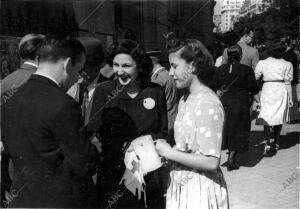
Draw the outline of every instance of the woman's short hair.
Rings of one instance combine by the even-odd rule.
[[[197,76],[200,81],[207,85],[209,85],[209,83],[214,73],[215,68],[214,65],[214,61],[212,56],[204,45],[200,41],[196,39],[192,39],[180,40],[178,38],[172,37],[172,34],[168,34],[166,37],[167,40],[166,47],[169,53],[173,53],[176,52],[180,54],[178,55],[188,63],[194,62],[192,63],[195,68],[194,74]]]
[[[230,46],[227,51],[228,57],[228,63],[239,63],[241,59],[242,55],[242,49],[239,45],[235,44],[235,45]]]
[[[146,53],[143,47],[137,42],[133,40],[127,39],[122,39],[114,42],[108,49],[106,58],[108,64],[113,65],[113,60],[116,55],[121,54],[125,54],[130,55],[137,65],[137,67],[140,71],[140,73],[139,78],[140,76],[142,82],[142,86],[147,85],[149,84],[150,80],[150,75],[153,67],[152,62],[150,58]]]
[[[19,51],[20,57],[24,60],[34,60],[37,58],[39,49],[45,37],[44,35],[38,34],[26,34],[21,40],[19,44]]]

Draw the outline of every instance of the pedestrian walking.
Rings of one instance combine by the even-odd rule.
[[[223,149],[229,149],[228,159],[225,164],[229,171],[239,168],[236,158],[237,153],[248,151],[251,124],[250,115],[251,97],[256,94],[259,90],[252,68],[246,65],[240,64],[240,62],[242,55],[242,48],[238,45],[233,45],[227,49],[228,57],[228,64],[223,65],[217,69],[211,84],[212,87],[217,93],[220,98],[224,108],[226,117],[225,122],[223,141]]]
[[[281,58],[283,53],[285,49],[281,47],[276,47],[268,50],[269,57],[267,59],[259,61],[259,62],[255,70],[255,75],[257,80],[262,77],[263,81],[263,85],[260,97],[258,98],[258,102],[260,106],[260,111],[257,120],[257,124],[264,125],[264,131],[266,142],[264,151],[264,155],[270,157],[276,154],[279,148],[279,141],[282,125],[288,121],[289,112],[289,108],[293,106],[292,93],[291,86],[291,82],[293,78],[293,67],[291,63],[286,61]],[[271,126],[274,130],[274,137],[271,136]]]

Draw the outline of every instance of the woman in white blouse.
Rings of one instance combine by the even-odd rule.
[[[284,51],[284,48],[277,47],[272,49],[268,50],[268,58],[264,60],[259,61],[255,69],[255,73],[256,79],[262,78],[264,83],[262,89],[260,97],[257,102],[259,103],[261,108],[260,112],[258,116],[258,124],[264,125],[264,131],[266,139],[267,140],[264,152],[264,155],[270,157],[276,154],[276,153],[279,148],[279,141],[280,133],[282,128],[282,124],[288,121],[288,115],[289,107],[292,107],[293,105],[291,90],[291,81],[293,77],[293,68],[291,63],[280,58]],[[274,138],[271,137],[271,127],[275,128],[274,129]]]

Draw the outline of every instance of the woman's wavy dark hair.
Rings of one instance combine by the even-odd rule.
[[[235,45],[230,46],[227,51],[228,57],[228,62],[229,64],[238,63],[240,62],[242,55],[242,49],[239,45],[235,44]]]
[[[188,63],[194,62],[193,63],[193,67],[194,65],[195,69],[194,73],[201,82],[207,85],[209,85],[212,78],[215,70],[213,57],[212,56],[204,45],[200,41],[196,39],[192,39],[180,40],[172,35],[174,33],[170,33],[165,36],[166,40],[166,48],[170,54],[171,53],[178,52],[180,57],[186,61]]]
[[[137,67],[139,71],[139,77],[141,80],[141,87],[144,87],[149,85],[150,81],[150,76],[153,66],[152,67],[152,62],[150,58],[146,53],[142,46],[140,44],[133,40],[127,39],[121,39],[123,40],[118,40],[113,43],[112,44],[108,49],[107,53],[106,58],[107,63],[113,66],[113,60],[116,55],[121,54],[126,54],[130,55],[137,64]]]

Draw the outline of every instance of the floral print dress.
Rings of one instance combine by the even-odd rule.
[[[196,93],[189,95],[187,99],[180,99],[178,114],[174,126],[174,131],[176,144],[176,148],[181,151],[220,158],[221,152],[222,135],[224,118],[224,111],[221,102],[212,90],[206,88]],[[229,209],[226,184],[224,180],[223,175],[220,168],[212,172],[193,170],[180,164],[174,164],[170,174],[171,181],[167,191],[166,209]]]

